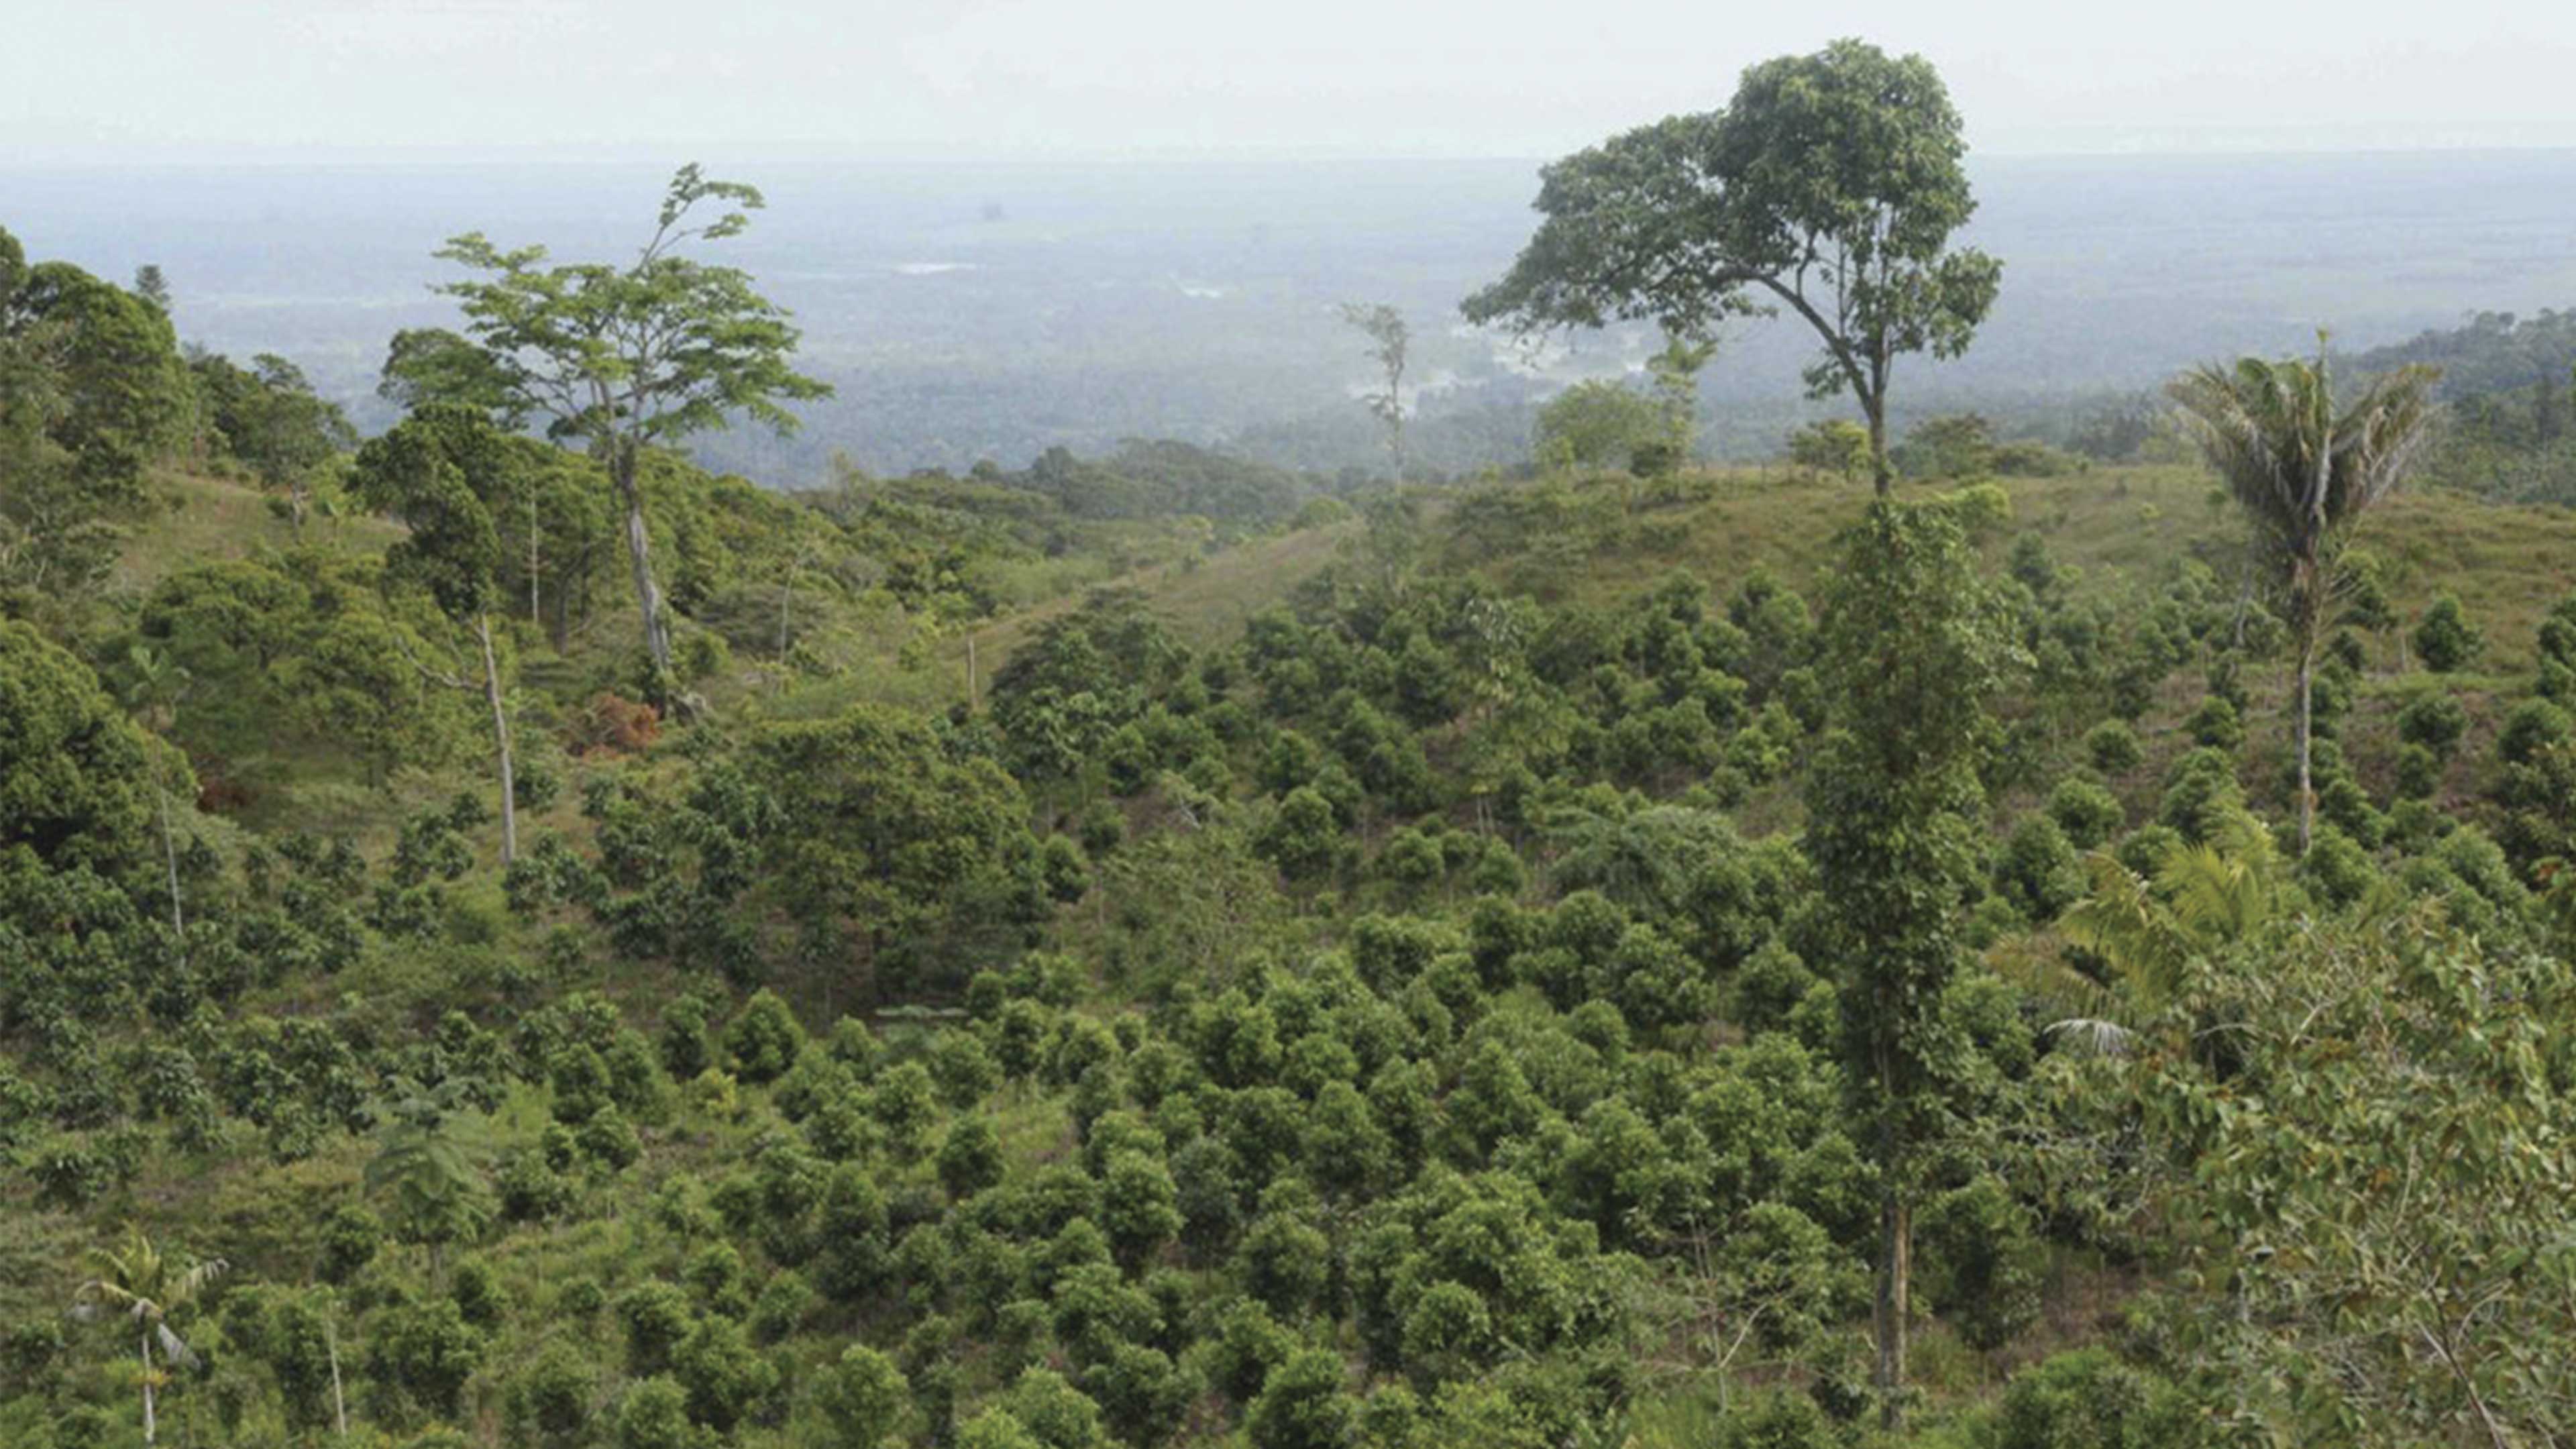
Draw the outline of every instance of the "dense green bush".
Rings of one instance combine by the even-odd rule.
[[[2483,650],[2484,639],[2454,594],[2440,592],[2428,607],[2412,634],[2412,645],[2424,667],[2436,673],[2450,673],[2465,668]]]

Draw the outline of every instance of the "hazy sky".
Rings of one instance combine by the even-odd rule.
[[[2303,3],[2179,0],[2107,5],[1878,0],[1830,7],[1717,0],[1494,0],[1436,4],[1386,0],[959,0],[914,4],[796,0],[12,0],[0,57],[0,160],[188,158],[238,150],[292,154],[668,151],[715,155],[793,145],[892,155],[1131,154],[1223,151],[1460,156],[1554,155],[1665,112],[1721,104],[1745,63],[1849,33],[1932,57],[1947,77],[1978,147],[1996,152],[2576,145],[2576,15],[2563,0]]]

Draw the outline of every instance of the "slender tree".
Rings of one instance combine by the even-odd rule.
[[[1410,330],[1401,312],[1391,305],[1346,303],[1340,309],[1343,320],[1366,335],[1370,344],[1367,355],[1379,366],[1378,389],[1362,394],[1361,400],[1382,425],[1394,479],[1400,486],[1407,470],[1406,419],[1402,385],[1408,362]]]
[[[632,264],[551,264],[541,245],[503,251],[478,232],[457,236],[436,254],[481,275],[438,289],[457,300],[476,356],[433,332],[399,336],[387,364],[387,386],[487,403],[511,427],[542,418],[554,438],[582,443],[602,465],[619,506],[651,666],[676,705],[694,707],[676,688],[664,600],[653,569],[640,473],[643,452],[747,416],[786,433],[797,421],[784,403],[828,397],[831,389],[789,366],[799,335],[787,313],[756,291],[749,274],[677,254],[683,245],[737,236],[765,201],[752,186],[709,179],[694,164],[680,168],[666,192],[655,229]],[[731,206],[713,221],[696,224],[703,205]]]
[[[1677,468],[1689,464],[1695,447],[1698,421],[1698,377],[1718,346],[1715,340],[1667,333],[1664,347],[1647,360],[1646,367],[1656,399],[1662,407],[1672,466]]]
[[[139,1227],[129,1227],[122,1249],[97,1249],[90,1255],[95,1275],[77,1288],[73,1313],[84,1318],[116,1317],[126,1320],[139,1339],[142,1374],[143,1438],[147,1446],[157,1441],[156,1388],[163,1376],[155,1361],[181,1367],[193,1366],[198,1359],[166,1323],[168,1316],[193,1302],[227,1267],[221,1258],[192,1262],[166,1255]]]
[[[504,865],[517,859],[516,784],[509,714],[491,616],[506,600],[500,576],[505,560],[494,523],[494,505],[529,490],[519,481],[517,446],[536,447],[502,434],[477,412],[451,404],[432,404],[362,448],[352,475],[357,494],[369,506],[401,517],[411,531],[388,551],[387,580],[421,586],[446,618],[472,636],[478,658],[470,667],[438,669],[415,657],[414,664],[432,683],[480,695],[490,719],[495,749]]]
[[[2296,653],[2295,695],[2299,806],[2297,839],[2303,856],[2312,837],[2315,800],[2311,775],[2313,669],[2321,636],[2338,583],[2337,557],[2357,520],[2403,481],[2429,440],[2437,413],[2432,391],[2435,371],[2413,366],[2373,379],[2349,408],[2337,414],[2322,336],[2317,361],[2241,359],[2232,365],[2206,365],[2178,377],[2168,388],[2208,459],[2253,525],[2255,550],[2265,576],[2283,602]]]
[[[1962,902],[1980,873],[1983,797],[1977,771],[1990,718],[1986,707],[2014,656],[1996,595],[1978,576],[1963,530],[1944,508],[1881,501],[1847,537],[1820,624],[1820,663],[1837,712],[1809,774],[1805,850],[1819,872],[1817,934],[1840,979],[1845,1048],[1856,1109],[1868,1121],[1881,1198],[1876,1300],[1877,1384],[1890,1430],[1902,1419],[1910,1304],[1912,1209],[1923,1190],[1929,1150],[1943,1132],[1954,1047],[1943,1017],[1945,992],[1963,960]]]
[[[1876,489],[1888,493],[1887,405],[1894,364],[1906,352],[1953,358],[1965,350],[1997,294],[2001,265],[1983,252],[1949,245],[1975,208],[1965,169],[1961,121],[1935,68],[1920,56],[1893,58],[1858,40],[1841,40],[1812,55],[1782,57],[1750,67],[1724,110],[1668,117],[1548,166],[1536,206],[1545,218],[1506,276],[1462,304],[1467,319],[1533,331],[1649,320],[1680,336],[1707,336],[1723,316],[1788,311],[1812,327],[1824,349],[1804,377],[1814,398],[1850,391],[1866,418]]]
[[[125,703],[147,729],[165,740],[176,721],[178,706],[191,681],[188,670],[164,653],[138,641],[130,646]],[[170,820],[168,792],[156,760],[151,772],[165,863],[166,881],[172,924],[184,956],[186,925],[174,833]]]

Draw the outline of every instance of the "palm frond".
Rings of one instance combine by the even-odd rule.
[[[2064,1046],[2095,1056],[2124,1056],[2130,1050],[2136,1035],[2133,1029],[2111,1020],[2099,1018],[2071,1018],[2050,1023],[2045,1030]]]

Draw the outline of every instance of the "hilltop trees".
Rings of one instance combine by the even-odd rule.
[[[2316,361],[2241,359],[2231,366],[2205,365],[2173,381],[2169,392],[2197,434],[2205,455],[2253,525],[2256,555],[2285,604],[2296,660],[2298,843],[2303,855],[2311,842],[2316,798],[2312,786],[2313,682],[2316,657],[2337,582],[2337,555],[2360,516],[2402,482],[2430,435],[2434,414],[2432,370],[2413,366],[2375,379],[2338,415],[2323,351]]]
[[[1703,338],[1723,317],[1788,309],[1818,333],[1824,353],[1804,374],[1812,397],[1851,392],[1866,418],[1875,483],[1883,496],[1893,484],[1886,443],[1887,395],[1896,357],[1925,350],[1942,359],[1963,353],[1996,296],[2001,264],[1978,250],[1950,247],[1950,237],[1973,213],[1960,120],[1935,69],[1919,56],[1895,58],[1854,39],[1810,55],[1783,57],[1750,68],[1726,109],[1670,117],[1548,166],[1536,205],[1545,219],[1504,278],[1467,299],[1462,310],[1473,323],[1510,323],[1526,331],[1647,319],[1679,338]]]
[[[187,405],[187,391],[168,317],[145,300],[63,262],[28,263],[18,240],[0,228],[0,485],[0,585],[44,592],[89,584],[105,569],[114,551],[113,520],[144,502],[143,468],[174,433]]]
[[[1669,414],[1657,401],[1614,381],[1589,379],[1573,384],[1540,409],[1535,426],[1540,464],[1552,470],[1571,468],[1635,467],[1651,450],[1670,446]]]
[[[197,353],[192,347],[190,364],[204,424],[212,429],[233,459],[249,467],[300,529],[314,507],[316,480],[323,468],[354,443],[356,435],[339,407],[317,395],[302,370],[283,357],[260,353],[247,371],[218,355]]]
[[[677,690],[663,591],[654,572],[640,475],[643,453],[745,415],[785,432],[797,424],[784,403],[826,397],[831,389],[789,366],[800,333],[741,269],[709,265],[674,253],[684,242],[720,240],[741,233],[764,198],[753,186],[708,179],[692,164],[673,176],[652,234],[632,264],[550,264],[543,246],[503,250],[476,232],[453,237],[437,255],[482,275],[439,288],[458,301],[470,340],[415,333],[397,336],[386,366],[388,384],[407,398],[440,397],[488,406],[507,426],[544,418],[553,437],[579,441],[601,463],[619,505],[649,659],[659,689]],[[692,214],[707,203],[737,207],[704,224],[691,224]]]

